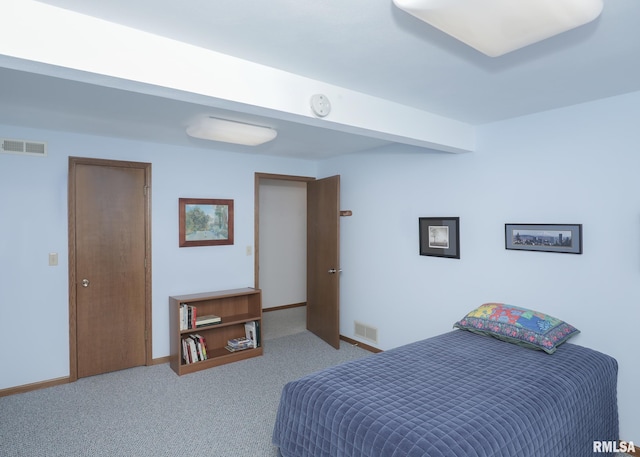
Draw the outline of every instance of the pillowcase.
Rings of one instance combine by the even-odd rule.
[[[555,352],[558,346],[581,331],[559,319],[536,311],[500,303],[486,303],[467,314],[464,318],[454,324],[453,327],[484,335],[492,336],[498,339],[530,348],[544,351],[549,354]]]

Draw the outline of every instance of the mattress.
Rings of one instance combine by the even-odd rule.
[[[552,355],[462,330],[455,330],[441,335],[323,370],[287,384],[283,389],[273,433],[273,442],[284,457],[329,456],[352,457],[400,457],[407,456],[452,457],[470,456],[477,457],[582,457],[593,454],[593,440],[618,440],[617,379],[617,362],[612,357],[578,345],[565,343]]]

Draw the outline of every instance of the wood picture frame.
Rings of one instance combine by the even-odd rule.
[[[582,224],[505,224],[505,249],[510,250],[518,250],[561,253],[578,254],[582,254]]]
[[[459,217],[419,217],[420,255],[460,259]]]
[[[234,241],[234,201],[230,199],[211,199],[179,198],[179,247],[233,245]]]

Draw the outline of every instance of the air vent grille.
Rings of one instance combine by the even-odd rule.
[[[378,344],[378,329],[364,324],[354,320],[355,327],[354,332],[356,336],[361,337],[374,343]]]
[[[11,139],[0,138],[0,152],[27,155],[38,156],[43,157],[47,155],[47,150],[46,143],[40,142]]]

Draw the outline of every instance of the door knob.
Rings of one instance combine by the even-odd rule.
[[[88,279],[83,279],[81,283],[84,288],[88,287],[90,283]]]
[[[338,269],[332,268],[328,270],[329,275],[330,274],[334,274],[338,272],[342,272],[342,269]]]

